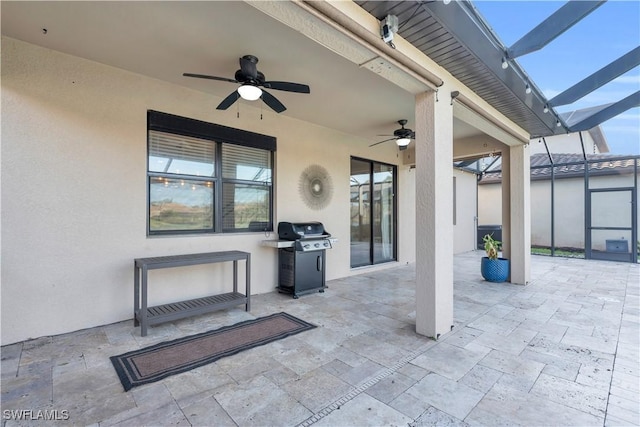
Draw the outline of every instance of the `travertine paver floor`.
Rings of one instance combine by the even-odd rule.
[[[640,425],[639,360],[640,286],[639,265],[558,258],[532,257],[532,282],[527,287],[484,282],[479,276],[480,251],[455,256],[454,330],[435,341],[415,334],[415,274],[413,266],[400,266],[329,282],[327,292],[303,296],[297,300],[274,292],[253,297],[251,314],[239,308],[152,327],[144,339],[129,321],[53,337],[46,337],[2,347],[2,412],[4,425],[52,424],[39,420],[11,420],[17,414],[37,419],[40,409],[67,419],[54,422],[59,425],[131,425],[283,426],[306,425],[340,426],[513,425],[539,426],[544,425]],[[282,310],[320,326],[316,329],[232,356],[201,368],[124,392],[108,356]]]

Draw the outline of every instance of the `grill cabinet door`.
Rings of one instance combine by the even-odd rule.
[[[320,251],[302,252],[296,250],[295,274],[296,278],[295,283],[296,292],[301,292],[312,289],[321,288],[324,286],[324,276],[325,250]]]

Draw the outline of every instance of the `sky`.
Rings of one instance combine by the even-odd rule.
[[[640,45],[640,0],[609,0],[540,50],[515,59],[543,94],[550,99]],[[561,7],[565,1],[544,1],[506,0],[500,1],[474,0],[473,4],[493,29],[505,46],[509,47]],[[601,124],[612,154],[640,154],[640,106],[629,110]],[[635,68],[574,103],[566,106],[556,107],[557,112],[562,113],[616,102],[640,90],[640,66]]]

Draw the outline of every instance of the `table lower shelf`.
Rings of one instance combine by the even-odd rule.
[[[210,296],[161,305],[147,308],[146,319],[146,323],[150,325],[179,319],[183,318],[207,313],[243,304],[247,304],[248,300],[247,296],[236,292],[227,293]],[[139,312],[135,312],[135,316],[138,321],[142,320]]]

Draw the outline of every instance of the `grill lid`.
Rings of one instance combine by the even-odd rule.
[[[302,223],[280,222],[278,225],[278,234],[280,239],[290,241],[308,239],[329,238],[331,235],[324,228],[323,224],[319,222],[306,222]]]

